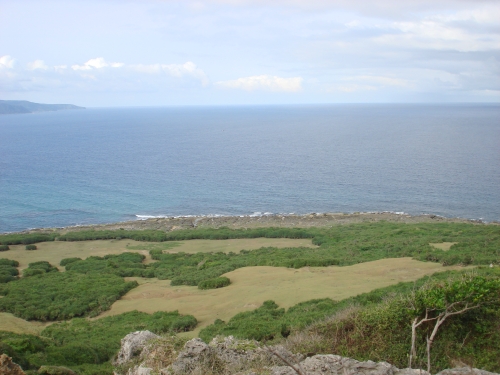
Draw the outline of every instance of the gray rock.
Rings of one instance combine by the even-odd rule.
[[[371,361],[361,362],[356,360],[335,355],[316,355],[306,359],[299,364],[304,374],[311,375],[421,375],[430,375],[425,371],[416,370],[410,369],[405,369],[401,370],[394,366],[386,362],[375,362]],[[273,375],[297,375],[297,372],[292,369],[288,366],[276,366],[271,368]]]
[[[152,371],[152,369],[147,367],[144,367],[141,365],[137,366],[136,366],[128,370],[128,371],[127,375],[150,375]]]
[[[188,373],[198,366],[202,356],[209,354],[210,350],[209,346],[200,339],[199,338],[195,338],[190,340],[185,344],[184,349],[178,356],[174,363],[170,366],[173,373]]]
[[[159,338],[159,336],[149,331],[136,331],[125,336],[121,341],[121,348],[114,362],[115,366],[124,364],[129,361],[134,357],[138,356],[141,352],[147,342],[152,339]]]
[[[466,367],[463,367],[459,368],[447,369],[442,371],[435,375],[498,375],[498,374],[475,368]]]
[[[204,369],[209,369],[214,373],[238,375],[257,375],[263,372],[275,375],[297,375],[297,372],[285,364],[281,358],[294,365],[305,375],[430,375],[427,371],[416,369],[400,369],[386,362],[361,361],[336,355],[317,355],[307,358],[290,352],[282,346],[262,347],[258,342],[251,340],[241,340],[231,336],[222,338],[215,338],[208,344],[197,338],[188,341],[180,353],[174,352],[172,358],[176,359],[172,362],[168,361],[156,368],[155,373],[162,375],[174,375],[205,374]],[[161,347],[154,344],[152,349],[145,345],[150,339],[159,337],[148,331],[141,331],[127,335],[122,341],[122,347],[115,364],[122,364],[138,356],[140,351],[147,354],[149,349],[150,354]],[[444,370],[435,375],[500,375],[481,370],[464,367]],[[135,365],[128,371],[127,375],[151,375],[152,369],[146,366],[146,355],[140,355],[134,364],[141,362],[139,366]],[[172,363],[169,367],[166,363]]]

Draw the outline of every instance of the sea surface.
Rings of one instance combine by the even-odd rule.
[[[101,108],[0,116],[0,232],[20,231],[28,228],[52,227],[131,220],[157,216],[214,215],[251,215],[284,213],[390,211],[417,214],[425,213],[490,221],[500,221],[500,104],[415,105],[361,104],[355,105],[123,108]]]

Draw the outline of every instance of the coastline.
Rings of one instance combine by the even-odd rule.
[[[486,223],[481,220],[458,218],[448,218],[432,214],[412,215],[404,213],[386,212],[356,212],[354,213],[324,213],[294,214],[272,214],[229,216],[202,215],[196,216],[155,217],[121,222],[72,226],[55,228],[35,228],[13,233],[48,233],[56,231],[62,233],[74,231],[95,230],[159,230],[167,232],[180,229],[213,228],[227,227],[233,229],[267,227],[298,227],[324,227],[357,223],[367,223],[381,221],[400,223],[462,223],[490,225],[500,225],[499,221]]]

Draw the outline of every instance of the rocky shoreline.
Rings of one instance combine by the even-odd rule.
[[[59,228],[43,228],[26,230],[20,233],[42,233],[57,232],[64,233],[73,231],[96,230],[159,230],[167,232],[182,229],[205,228],[216,228],[227,227],[232,229],[270,227],[282,227],[286,228],[295,227],[299,228],[316,227],[328,227],[338,225],[344,225],[356,223],[365,223],[383,221],[398,223],[460,223],[487,224],[480,220],[457,218],[448,218],[437,215],[428,214],[420,215],[412,215],[404,213],[384,212],[357,212],[355,213],[313,213],[301,215],[291,214],[266,214],[258,216],[253,215],[241,216],[182,216],[141,219],[123,222],[102,224],[74,226]],[[500,225],[499,221],[488,224]]]
[[[286,215],[277,214],[256,216],[251,215],[243,216],[184,216],[153,218],[114,223],[72,226],[61,228],[49,228],[33,229],[26,232],[42,232],[59,231],[63,233],[72,231],[95,230],[115,230],[119,229],[132,230],[156,230],[169,231],[183,229],[228,227],[233,229],[246,228],[271,227],[325,227],[337,225],[383,221],[399,223],[427,223],[446,222],[484,224],[481,220],[477,220],[458,218],[447,218],[437,215],[428,214],[422,215],[413,215],[402,213],[383,212],[365,213],[313,213],[301,215],[290,214]]]

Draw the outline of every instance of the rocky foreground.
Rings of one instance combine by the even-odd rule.
[[[173,375],[291,375],[430,375],[427,371],[416,369],[400,369],[386,362],[359,361],[335,355],[316,355],[307,358],[299,354],[294,354],[281,346],[263,347],[257,342],[249,340],[238,340],[231,336],[224,338],[214,338],[208,345],[198,338],[186,342],[183,349],[177,352],[171,342],[148,331],[138,331],[128,335],[122,340],[121,349],[115,361],[115,375],[150,375],[154,374]],[[495,375],[494,373],[467,367],[443,370],[436,375]]]
[[[33,229],[25,232],[56,232],[65,233],[70,231],[97,230],[116,230],[120,229],[131,230],[153,230],[170,231],[182,229],[203,228],[213,228],[228,227],[232,229],[268,227],[283,227],[289,228],[298,227],[302,228],[311,227],[328,227],[336,225],[344,225],[356,223],[365,223],[381,221],[400,223],[427,223],[448,222],[483,224],[483,221],[458,218],[447,218],[436,215],[411,215],[403,213],[380,212],[372,213],[313,213],[302,215],[289,214],[285,215],[277,214],[254,216],[194,216],[154,218],[107,224],[86,225],[61,228],[53,228]]]

